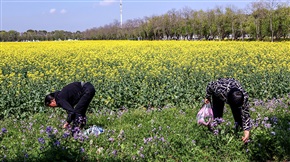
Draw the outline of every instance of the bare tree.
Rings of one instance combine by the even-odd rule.
[[[175,37],[177,37],[177,32],[178,28],[177,30],[178,24],[178,12],[174,9],[171,10],[167,12],[167,13],[169,17],[169,32],[170,38]]]
[[[180,15],[181,13],[181,17],[180,18],[184,21],[181,21],[182,25],[182,29],[183,28],[181,32],[182,32],[182,34],[184,37],[184,39],[189,39],[191,38],[190,34],[192,30],[192,26],[191,25],[192,21],[191,18],[192,9],[188,8],[190,7],[186,7],[182,9]]]
[[[209,34],[210,38],[208,39],[214,39],[214,38],[216,35],[217,31],[217,27],[216,23],[217,19],[216,21],[217,17],[216,19],[217,16],[215,14],[215,10],[209,10],[208,12],[207,10],[207,15],[206,19],[209,27]]]
[[[223,27],[224,23],[223,20],[224,22],[223,15],[224,15],[223,12],[223,8],[221,6],[217,6],[216,8],[215,6],[215,14],[217,18],[216,17],[215,22],[217,29],[218,35],[218,39],[221,40],[223,39],[223,29],[224,31]]]
[[[239,29],[241,36],[243,42],[244,40],[245,24],[247,17],[245,13],[244,14],[244,10],[240,9],[237,11],[237,22],[239,25]]]
[[[225,8],[225,16],[227,20],[226,21],[228,25],[230,25],[231,30],[232,40],[236,39],[236,33],[235,35],[237,28],[236,30],[237,18],[237,13],[236,15],[237,9],[233,6],[229,6]]]
[[[276,10],[279,4],[279,0],[261,0],[261,3],[264,3],[266,8],[268,11],[269,22],[271,34],[271,42],[275,41],[274,40],[274,32],[273,23],[275,8]]]
[[[261,28],[262,26],[262,22],[266,15],[266,12],[264,4],[261,2],[252,2],[251,5],[252,15],[254,18],[254,22],[256,31],[255,35],[256,33],[256,40],[261,40],[262,38]]]

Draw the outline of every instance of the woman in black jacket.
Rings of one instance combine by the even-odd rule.
[[[72,121],[73,123],[72,131],[75,127],[83,128],[86,124],[86,115],[87,109],[89,105],[95,94],[95,89],[93,85],[89,82],[74,82],[65,86],[61,91],[57,91],[53,93],[48,94],[45,98],[45,105],[51,107],[61,107],[65,110],[66,110],[68,115],[67,118],[66,122],[63,127],[63,128],[67,128]]]

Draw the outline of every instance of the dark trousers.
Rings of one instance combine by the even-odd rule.
[[[83,92],[83,94],[82,96],[75,107],[75,111],[76,113],[75,118],[73,122],[73,130],[75,127],[79,127],[81,130],[86,124],[86,115],[87,109],[94,96],[96,91],[95,90],[94,86],[90,83],[88,82],[84,84],[82,88]]]
[[[213,112],[214,118],[221,118],[223,117],[223,113],[225,104],[225,102],[221,100],[217,97],[213,95],[212,98],[212,104],[213,110],[212,108]],[[230,105],[235,122],[242,128],[242,116],[241,107],[237,107],[232,105]]]

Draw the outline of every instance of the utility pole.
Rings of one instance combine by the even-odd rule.
[[[120,0],[120,26],[122,29],[122,0]]]

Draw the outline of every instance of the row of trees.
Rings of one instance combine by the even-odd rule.
[[[30,30],[32,29],[25,31],[27,32],[20,33],[14,30],[11,30],[7,32],[5,31],[0,31],[0,41],[44,41],[61,40],[76,39],[80,39],[83,37],[81,32],[79,31],[75,32],[71,32],[62,30],[57,30],[50,32],[45,31],[47,30]]]
[[[290,38],[290,8],[288,3],[275,0],[259,0],[261,1],[251,3],[244,9],[239,9],[234,6],[228,6],[226,7],[218,6],[212,9],[206,11],[200,10],[193,10],[187,7],[180,10],[173,9],[162,15],[128,20],[123,24],[116,20],[110,24],[104,26],[88,29],[82,32],[78,31],[77,32],[57,31],[50,32],[42,31],[29,30],[23,33],[19,33],[16,31],[0,31],[1,41],[12,41],[35,40],[58,40],[75,39],[96,40],[119,39],[144,39],[149,40],[172,39],[186,39],[190,40],[195,39],[201,39],[210,40],[215,39],[222,40],[226,39],[237,40],[251,39],[256,40],[267,40],[272,41]]]

